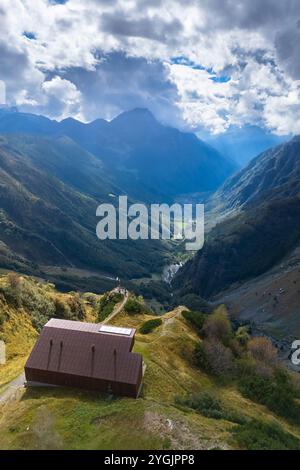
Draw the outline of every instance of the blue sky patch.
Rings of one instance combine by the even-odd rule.
[[[217,83],[225,83],[229,81],[232,78],[226,75],[217,75],[213,68],[207,68],[201,65],[189,60],[187,57],[183,56],[178,56],[176,57],[172,57],[171,59],[171,63],[174,64],[182,65],[198,70],[204,70],[208,72],[211,76],[212,75],[209,79]]]
[[[229,81],[230,81],[231,77],[225,75],[221,75],[219,76],[215,75],[215,76],[210,77],[210,81],[211,80],[217,83],[225,83]]]
[[[23,36],[30,40],[34,40],[36,39],[36,35],[33,32],[25,31],[23,32]]]

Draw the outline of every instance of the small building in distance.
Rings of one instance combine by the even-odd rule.
[[[130,397],[138,397],[141,386],[143,374],[143,360],[141,355],[132,352],[135,334],[135,330],[130,328],[122,328],[105,325],[65,320],[51,319],[44,327],[25,365],[25,376],[28,385],[41,384],[76,387]]]

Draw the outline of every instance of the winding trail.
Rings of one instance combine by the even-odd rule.
[[[128,300],[129,296],[129,294],[127,290],[124,294],[124,298],[121,304],[117,304],[115,308],[111,314],[101,323],[104,324],[105,324],[110,321],[123,310],[124,307]]]

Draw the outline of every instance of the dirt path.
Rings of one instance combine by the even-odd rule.
[[[127,291],[124,295],[124,298],[121,304],[117,304],[115,308],[111,314],[101,323],[104,324],[105,324],[110,321],[117,315],[121,312],[128,300],[129,296],[128,292]]]
[[[165,336],[167,333],[166,328],[167,330],[168,325],[172,324],[173,323],[175,318],[179,316],[183,310],[186,310],[186,307],[185,307],[180,306],[176,307],[172,313],[171,315],[169,312],[168,316],[169,314],[168,318],[162,318],[162,327],[160,337],[163,336]],[[152,341],[156,341],[160,338],[156,338]]]
[[[17,392],[22,388],[23,388],[25,380],[25,376],[22,372],[18,377],[11,382],[10,383],[0,395],[0,406],[4,405],[9,401],[14,398]]]

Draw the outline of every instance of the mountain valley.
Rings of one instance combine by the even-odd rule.
[[[295,337],[299,336],[297,299],[299,295],[297,284],[299,276],[300,212],[300,200],[299,195],[300,169],[299,165],[300,145],[299,136],[290,141],[267,151],[254,159],[247,167],[228,179],[224,184],[208,201],[208,224],[210,228],[204,248],[180,270],[174,282],[183,292],[190,291],[211,300],[216,297],[219,301],[232,302],[232,313],[240,319],[256,321],[260,325],[268,326],[266,330],[275,332],[278,337],[293,333]],[[292,293],[290,298],[287,293],[288,289]],[[274,275],[277,280],[273,281]]]

